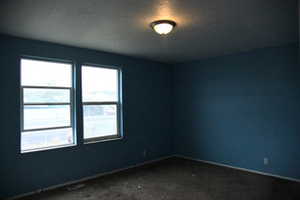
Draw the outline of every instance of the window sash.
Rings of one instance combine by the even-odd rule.
[[[21,86],[21,93],[20,91],[21,97],[21,132],[38,131],[49,130],[67,128],[72,128],[73,126],[74,121],[73,116],[73,88],[71,87],[59,87],[53,86],[55,87],[41,86]],[[70,111],[70,125],[68,126],[63,126],[49,127],[41,128],[25,129],[24,126],[24,106],[42,106],[44,105],[69,105]],[[25,88],[36,89],[62,89],[69,90],[70,98],[69,96],[70,102],[66,103],[67,102],[54,102],[56,103],[51,102],[47,103],[48,102],[38,103],[24,103],[24,96],[23,98],[24,90]]]
[[[74,137],[73,137],[72,141],[74,142],[71,143],[63,144],[47,146],[43,147],[39,147],[33,148],[24,149],[20,152],[25,153],[29,152],[42,151],[47,150],[60,148],[72,146],[76,145],[76,141]],[[65,128],[60,128],[62,129],[53,129],[56,130],[60,130]],[[26,132],[22,132],[25,134],[26,134]],[[30,132],[34,132],[36,131],[32,131]]]
[[[37,88],[54,88],[58,87],[62,89],[74,88],[73,82],[74,78],[73,73],[74,75],[74,65],[72,61],[70,60],[56,59],[40,57],[24,55],[20,57],[20,68],[21,76],[20,83],[21,81],[21,86]],[[69,64],[71,67],[70,74],[71,82],[69,87],[67,86],[56,86],[38,85],[22,85],[22,66],[21,64],[22,60],[40,61],[43,62],[58,64]]]
[[[86,104],[87,106],[98,105],[115,105],[116,107],[116,127],[116,134],[113,134],[105,136],[96,137],[88,138],[83,138],[85,143],[96,142],[108,140],[113,139],[120,138],[122,137],[120,129],[121,123],[120,125],[121,120],[120,109],[120,103],[118,102],[83,102],[83,108]],[[83,116],[83,122],[84,120],[84,114]],[[84,121],[83,123],[83,128],[84,126]],[[83,137],[84,137],[84,133],[83,132]]]
[[[105,103],[106,102],[108,103],[113,102],[121,102],[121,92],[120,88],[121,80],[121,69],[119,67],[109,66],[105,66],[96,64],[92,64],[86,63],[81,65],[81,75],[80,73],[81,79],[81,95],[82,103],[96,103],[98,105],[97,103],[101,102]],[[86,67],[89,68],[99,68],[111,70],[116,70],[117,78],[117,94],[116,99],[115,101],[103,101],[99,100],[93,101],[84,101],[83,95],[83,76],[82,69]]]

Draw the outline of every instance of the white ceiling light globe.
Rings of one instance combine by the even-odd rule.
[[[168,34],[172,31],[176,24],[174,21],[166,20],[158,20],[160,21],[155,21],[151,23],[151,27],[153,28],[155,32],[161,35],[164,35]]]

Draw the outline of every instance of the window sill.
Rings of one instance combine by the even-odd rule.
[[[40,152],[45,151],[58,149],[63,148],[67,148],[76,146],[78,144],[70,144],[66,145],[56,146],[51,147],[41,148],[37,149],[25,150],[22,151],[21,149],[21,154],[24,154],[36,152]]]
[[[89,144],[98,143],[111,141],[120,140],[121,140],[125,137],[121,136],[115,136],[111,137],[101,137],[88,139],[84,140],[84,144]]]

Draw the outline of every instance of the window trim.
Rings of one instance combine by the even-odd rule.
[[[116,120],[117,130],[117,134],[110,135],[97,137],[89,138],[84,138],[84,115],[82,111],[82,125],[83,129],[82,130],[83,142],[84,144],[88,144],[102,142],[114,140],[123,139],[123,126],[122,99],[122,69],[121,67],[102,65],[90,63],[82,63],[80,67],[81,68],[80,72],[81,72],[80,76],[81,80],[81,107],[83,112],[84,106],[85,105],[116,105],[117,118]],[[91,67],[108,69],[112,69],[117,71],[117,101],[91,101],[83,102],[82,81],[82,69],[85,67]]]
[[[65,60],[52,58],[21,55],[19,58],[19,66],[20,74],[19,81],[20,89],[20,141],[20,150],[21,154],[31,152],[41,151],[61,148],[75,146],[77,145],[76,122],[75,110],[76,108],[76,101],[75,86],[76,88],[75,79],[76,77],[74,73],[75,71],[75,62],[71,60]],[[71,75],[71,82],[70,87],[50,86],[42,86],[22,85],[22,60],[24,59],[29,60],[49,62],[55,63],[68,64],[71,66],[70,77]],[[70,105],[70,126],[63,126],[43,128],[24,129],[24,106],[27,105]],[[36,131],[64,129],[66,128],[71,128],[72,132],[73,142],[69,144],[50,146],[38,148],[22,150],[22,132]],[[24,103],[24,98],[23,94],[25,88],[42,89],[68,89],[70,92],[70,99],[69,103],[62,103],[58,102],[54,103]]]

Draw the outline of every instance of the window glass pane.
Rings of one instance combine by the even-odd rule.
[[[71,64],[51,62],[34,60],[26,59],[21,59],[21,73],[22,77],[21,79],[21,83],[24,87],[25,85],[30,86],[50,86],[71,87],[72,85],[72,74],[71,76],[72,70],[72,66]]]
[[[28,88],[24,88],[23,99],[24,97],[24,103],[58,103],[56,102],[63,103],[69,103],[70,101],[70,90],[66,89],[46,89]]]
[[[93,67],[83,66],[82,69],[82,92],[83,102],[87,102],[108,101],[117,101],[118,99],[118,70],[114,69],[110,69],[97,67]]]
[[[70,106],[68,105],[51,105],[31,106],[26,106],[25,104],[24,109],[24,128],[25,130],[29,129],[44,128],[58,127],[65,126],[70,126]]]
[[[52,130],[38,131],[22,132],[21,150],[23,151],[43,148],[59,146],[63,145],[74,144],[72,130],[71,128],[67,128],[65,129],[58,129]]]
[[[87,138],[100,137],[113,135],[117,135],[117,112],[116,105],[84,105],[83,109],[84,115],[84,138],[87,139]]]

